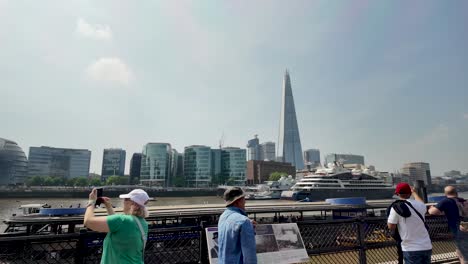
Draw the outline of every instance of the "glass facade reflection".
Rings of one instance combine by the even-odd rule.
[[[27,175],[27,159],[25,154],[21,148],[16,144],[18,143],[6,139],[0,138],[0,185],[21,184],[25,182]]]
[[[171,174],[171,160],[172,154],[171,145],[167,143],[147,143],[143,149],[141,162],[140,181],[143,184],[153,186],[160,186],[167,187],[168,181]]]
[[[212,169],[211,164],[211,147],[195,145],[191,146],[185,147],[184,158],[184,171],[185,179],[187,186],[194,187],[208,187],[211,182],[211,173]]]
[[[139,183],[140,179],[140,175],[141,165],[142,154],[140,153],[134,153],[132,156],[130,164],[130,184]]]
[[[232,180],[234,185],[245,185],[246,181],[246,149],[235,148],[229,147],[231,148],[222,148],[222,164],[221,168],[222,172],[222,176],[225,180],[230,181]]]
[[[91,151],[84,149],[70,149],[46,147],[30,147],[29,152],[28,172],[28,176],[46,176],[57,177],[66,179],[80,177],[89,177],[89,172],[91,155]]]
[[[101,180],[105,181],[108,177],[113,175],[124,176],[125,166],[126,154],[125,150],[121,149],[104,149],[103,154],[103,160],[102,167]]]

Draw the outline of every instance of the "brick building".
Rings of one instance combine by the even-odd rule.
[[[267,181],[269,177],[272,172],[282,172],[295,176],[295,167],[290,163],[272,161],[252,160],[247,161],[247,184],[259,184]]]

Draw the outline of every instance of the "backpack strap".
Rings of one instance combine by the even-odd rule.
[[[406,204],[412,208],[419,217],[424,224],[426,228],[427,230],[428,228],[427,224],[426,224],[424,219],[420,213],[416,210],[410,202],[405,201],[405,205]]]
[[[144,261],[144,253],[146,245],[147,240],[147,236],[145,234],[142,226],[140,221],[139,220],[136,216],[133,216],[133,218],[137,225],[141,233],[141,235],[143,246],[143,250],[142,255]]]

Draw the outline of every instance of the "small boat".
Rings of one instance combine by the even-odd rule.
[[[45,216],[57,216],[76,215],[82,215],[86,212],[86,208],[41,208],[38,214],[38,215]]]
[[[38,214],[42,208],[50,208],[51,206],[46,203],[47,204],[30,204],[20,205],[19,209],[22,210],[23,215],[25,215]]]

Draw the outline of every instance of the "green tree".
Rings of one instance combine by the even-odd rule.
[[[65,183],[67,186],[75,186],[76,184],[77,178],[69,178],[71,179],[67,179]]]
[[[40,176],[35,176],[28,178],[26,182],[27,185],[30,186],[38,186],[43,185],[44,181],[44,178]]]
[[[49,177],[45,177],[43,183],[43,185],[48,186],[56,186],[57,183],[54,177],[48,176]]]
[[[227,182],[227,185],[234,185],[235,183],[235,178],[231,177],[227,180],[226,184]]]
[[[270,175],[268,180],[271,181],[278,181],[281,177],[282,176],[287,176],[287,173],[283,172],[272,172]]]
[[[127,185],[129,181],[128,177],[123,176],[119,176],[113,175],[108,178],[106,182],[107,185]]]
[[[88,181],[88,185],[93,186],[101,186],[102,184],[101,180],[96,178],[92,179],[89,179]]]
[[[77,177],[75,183],[76,186],[88,186],[88,179],[85,177]]]

